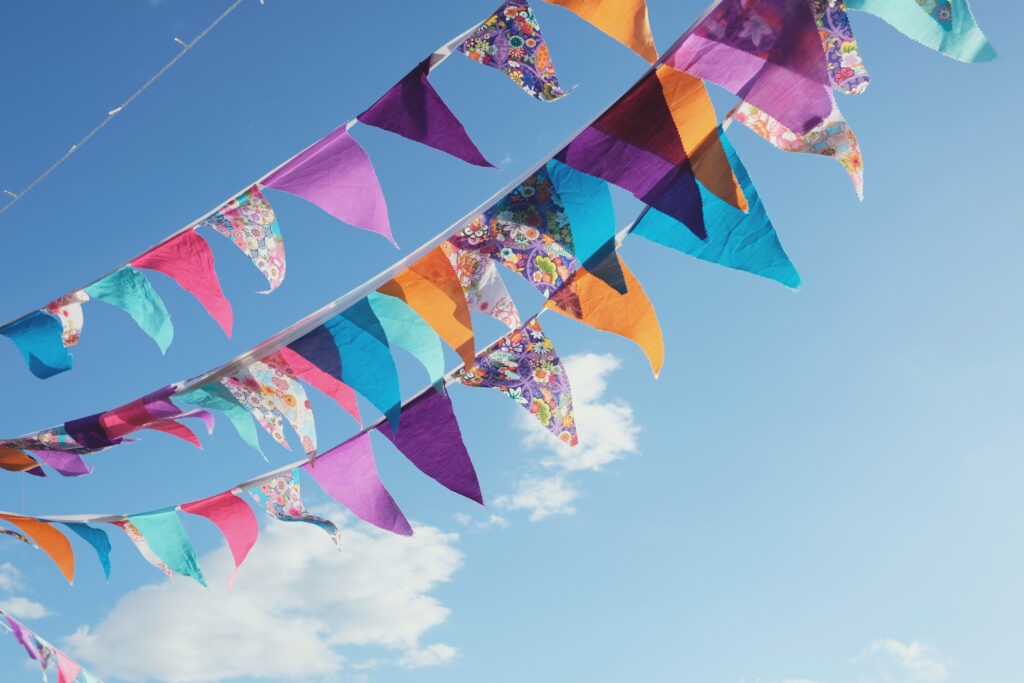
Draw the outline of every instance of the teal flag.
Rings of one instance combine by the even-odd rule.
[[[134,524],[156,556],[173,571],[193,578],[205,587],[206,583],[198,564],[194,548],[189,540],[175,508],[167,509],[130,516],[128,520]]]
[[[225,415],[245,442],[266,458],[259,444],[257,426],[250,412],[243,405],[238,402],[227,388],[218,382],[214,382],[190,391],[174,396],[186,403],[211,410],[217,410]]]
[[[373,291],[367,298],[370,307],[377,318],[389,342],[406,350],[420,361],[427,370],[432,385],[439,391],[444,391],[444,353],[440,337],[423,319],[420,315],[405,302],[398,298]]]
[[[994,60],[996,51],[978,27],[966,0],[938,0],[927,4],[917,0],[846,0],[847,9],[861,10],[876,15],[912,39],[962,62],[982,62]]]
[[[126,266],[84,289],[91,298],[101,300],[125,310],[135,321],[143,331],[156,341],[162,352],[166,352],[173,338],[173,326],[168,312],[163,302],[143,273],[131,266]]]

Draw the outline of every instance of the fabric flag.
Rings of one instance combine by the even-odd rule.
[[[401,396],[397,371],[382,327],[365,298],[288,345],[290,349],[307,360],[325,373],[344,383],[363,395],[390,420],[397,423],[401,410]]]
[[[193,431],[176,420],[186,417],[200,417],[206,424],[209,432],[212,432],[213,422],[212,415],[204,410],[182,411],[169,400],[174,388],[169,386],[127,404],[103,413],[100,417],[100,423],[106,436],[111,439],[117,439],[142,429],[153,429],[173,435],[201,448],[201,443]]]
[[[168,578],[172,578],[172,571],[150,547],[146,539],[135,525],[129,520],[114,521],[110,523],[122,529],[128,536],[132,542],[140,552],[145,560],[165,574]]]
[[[378,288],[378,292],[399,298],[411,306],[458,354],[465,363],[473,358],[475,345],[469,306],[458,277],[443,250],[438,246],[390,281]]]
[[[58,683],[73,683],[81,670],[80,665],[73,661],[60,651],[56,651],[58,674]]]
[[[506,0],[458,49],[471,59],[504,72],[525,91],[539,100],[550,101],[558,99],[566,94],[559,86],[546,44],[541,34],[539,25],[527,0]]]
[[[568,377],[549,338],[545,334],[534,316],[524,326],[511,332],[477,355],[474,365],[458,378],[466,386],[496,388],[533,414],[544,427],[569,446],[575,446],[578,442],[573,412],[572,395]]]
[[[220,411],[227,417],[244,441],[262,455],[264,455],[259,445],[258,436],[254,419],[250,412],[240,403],[235,398],[227,388],[218,382],[213,382],[177,396],[181,401],[207,409]]]
[[[432,385],[440,391],[444,391],[444,353],[441,341],[436,332],[410,306],[400,299],[377,292],[373,292],[366,297],[374,314],[380,323],[389,342],[406,350],[419,360],[427,370]]]
[[[775,280],[791,288],[799,287],[801,279],[782,247],[754,185],[733,146],[723,131],[722,138],[732,167],[739,178],[750,209],[745,213],[715,197],[701,186],[708,238],[700,241],[688,230],[674,219],[655,210],[649,210],[633,229],[632,233],[703,260],[748,272]]]
[[[288,347],[284,347],[277,352],[283,359],[290,366],[296,377],[316,388],[333,399],[362,426],[362,421],[355,392],[352,388],[327,373]]]
[[[867,88],[870,80],[860,55],[858,45],[851,28],[844,0],[811,0],[811,5],[825,52],[828,75],[834,89],[839,90],[847,94],[859,94]]]
[[[311,523],[325,530],[340,550],[340,533],[335,524],[329,520],[307,513],[302,503],[297,469],[277,476],[248,490],[252,499],[270,515],[282,521],[301,521]]]
[[[461,249],[450,240],[442,243],[441,247],[447,256],[462,286],[464,294],[471,311],[481,313],[497,319],[511,329],[518,327],[521,323],[518,311],[512,298],[498,273],[494,261],[479,251],[470,249]]]
[[[24,648],[30,658],[37,661],[41,659],[41,654],[35,643],[34,633],[25,627],[11,616],[0,610],[0,614],[4,616],[10,627],[15,638]]]
[[[5,529],[0,528],[0,533],[17,539],[31,546],[36,547],[27,537],[22,534],[18,532],[13,530]]]
[[[368,109],[358,116],[359,122],[386,130],[452,155],[473,165],[494,168],[493,164],[487,161],[469,137],[463,126],[446,105],[428,80],[431,59],[422,62]]]
[[[39,469],[39,462],[29,455],[17,449],[0,446],[0,469],[12,472],[28,472],[32,470]]]
[[[48,304],[44,310],[56,316],[62,325],[62,341],[64,346],[68,347],[78,343],[84,323],[84,318],[81,304],[89,301],[89,296],[83,289],[68,294]]]
[[[368,433],[362,433],[316,458],[316,462],[303,465],[302,469],[312,476],[327,494],[342,504],[360,518],[383,529],[405,536],[411,536],[414,532],[399,507],[382,483],[379,477]]]
[[[96,551],[106,578],[109,580],[110,570],[110,558],[111,546],[107,532],[84,523],[63,522],[62,524],[72,531],[92,546]]]
[[[831,110],[830,87],[820,36],[807,0],[722,0],[664,61],[667,65],[720,85],[771,114],[797,133],[804,134],[821,123]]]
[[[205,499],[182,504],[181,508],[184,512],[204,517],[216,525],[225,537],[235,562],[236,568],[226,585],[230,589],[237,575],[239,568],[258,538],[258,523],[251,507],[231,491],[228,491]]]
[[[198,564],[196,553],[187,535],[175,508],[168,508],[162,510],[133,515],[128,518],[146,541],[154,554],[172,571],[191,577],[205,587],[206,583]]]
[[[390,229],[385,201],[370,159],[358,143],[347,134],[347,125],[342,125],[262,180],[259,185],[288,192],[313,203],[338,219],[362,229],[381,234],[394,243]]]
[[[102,425],[101,421],[103,414],[98,413],[93,415],[69,421],[64,423],[64,429],[77,443],[91,449],[101,449],[120,444],[124,440],[120,438],[112,438],[108,436]]]
[[[279,225],[272,207],[259,190],[258,186],[254,185],[196,226],[208,225],[224,236],[230,238],[253,262],[270,283],[270,290],[260,293],[269,293],[281,284],[285,275],[285,253]]]
[[[784,151],[815,154],[835,158],[848,173],[859,198],[863,201],[863,162],[857,138],[834,102],[832,112],[821,125],[804,135],[797,135],[765,112],[746,102],[740,102],[726,118],[735,119],[778,148]]]
[[[387,438],[421,471],[452,491],[483,505],[483,499],[476,473],[465,446],[449,397],[438,392],[428,390],[409,401],[403,409],[402,421],[396,435],[387,423],[377,426],[378,431]]]
[[[39,460],[52,468],[64,477],[75,477],[90,474],[93,470],[93,468],[88,467],[80,455],[76,453],[70,453],[66,452],[42,450],[33,452]]]
[[[976,23],[967,0],[846,0],[847,8],[868,12],[879,17],[912,39],[962,62],[982,62],[994,60],[996,52]]]
[[[567,284],[547,301],[545,306],[592,327],[619,335],[632,340],[642,348],[650,363],[655,376],[659,374],[664,361],[664,343],[660,327],[653,307],[642,287],[625,265],[620,262],[628,288],[627,294],[620,294],[584,269],[578,270]]]
[[[173,326],[168,312],[162,300],[142,272],[130,266],[125,266],[83,290],[93,299],[100,300],[126,311],[143,331],[156,341],[162,352],[166,352],[173,338]]]
[[[545,0],[549,3],[565,7],[613,38],[626,45],[649,62],[654,63],[658,57],[658,52],[655,46],[649,23],[646,0],[620,0],[613,2],[598,0]]]
[[[15,343],[29,367],[30,372],[38,378],[45,379],[72,368],[72,356],[63,343],[63,326],[56,316],[41,310],[37,310],[16,321],[0,327],[0,335],[6,336]]]
[[[0,514],[0,518],[16,526],[36,543],[57,565],[69,583],[73,583],[75,558],[69,541],[67,537],[50,524],[43,521],[18,515],[6,514]]]
[[[159,271],[173,278],[181,287],[195,296],[207,311],[218,323],[230,338],[232,329],[233,317],[231,306],[222,291],[214,266],[214,257],[208,243],[197,234],[194,229],[188,229],[130,262],[133,267]]]
[[[247,408],[266,431],[283,447],[290,449],[284,435],[283,423],[286,418],[300,437],[304,452],[308,455],[315,455],[317,446],[313,414],[303,386],[290,373],[287,364],[277,357],[271,356],[261,361],[257,361],[220,381],[230,392],[236,400]]]

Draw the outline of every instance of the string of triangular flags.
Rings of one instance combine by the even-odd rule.
[[[11,632],[17,641],[25,650],[30,659],[38,661],[41,667],[44,681],[47,680],[46,671],[51,661],[56,664],[58,672],[58,683],[72,683],[81,677],[81,683],[102,683],[101,680],[37,634],[0,608],[0,617],[4,618],[7,624],[0,623],[7,630]]]

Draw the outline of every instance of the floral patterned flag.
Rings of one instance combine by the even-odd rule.
[[[272,207],[259,190],[258,186],[254,185],[196,226],[207,225],[229,238],[248,256],[267,279],[271,289],[260,293],[269,293],[281,284],[285,275],[285,254],[279,225]]]
[[[504,323],[510,330],[522,325],[515,304],[499,275],[494,261],[479,251],[471,249],[461,249],[450,240],[440,246],[448,257],[463,288],[470,310],[490,316]]]
[[[296,378],[287,362],[278,354],[273,354],[262,360],[258,361],[233,375],[220,380],[236,399],[245,406],[272,437],[285,448],[290,448],[284,436],[283,423],[286,418],[300,437],[305,454],[315,456],[317,445],[313,413],[303,386]]]
[[[857,42],[854,37],[846,10],[845,0],[809,0],[814,14],[825,53],[828,74],[834,88],[848,94],[859,94],[867,88],[870,80],[859,53]]]
[[[520,328],[511,332],[478,355],[474,366],[459,377],[459,381],[468,386],[494,388],[504,393],[535,415],[542,425],[571,447],[578,443],[573,413],[571,389],[567,375],[551,343],[534,317]]]
[[[299,483],[297,479],[298,469],[277,476],[259,485],[248,490],[253,500],[271,516],[283,521],[299,521],[311,523],[325,530],[340,550],[340,532],[333,522],[306,512],[302,503]]]
[[[965,62],[979,62],[990,61],[996,57],[996,52],[976,23],[967,0],[846,0],[847,8],[868,12],[881,18],[912,39],[957,60]]]
[[[458,49],[473,60],[503,71],[526,92],[542,101],[553,101],[566,94],[559,86],[546,44],[541,34],[539,25],[527,0],[506,0],[491,17],[482,23],[479,27]]]
[[[851,178],[859,198],[863,201],[863,162],[858,141],[852,130],[843,117],[837,105],[833,100],[833,110],[823,123],[804,135],[798,135],[765,112],[746,102],[740,102],[727,117],[738,121],[783,151],[816,154],[834,158],[841,163]]]
[[[10,536],[35,547],[33,543],[25,536],[17,531],[6,529],[0,529],[0,534],[4,534]]]
[[[81,304],[89,301],[89,296],[84,290],[78,290],[62,297],[52,302],[46,306],[45,310],[58,318],[62,325],[62,340],[65,347],[77,344],[80,337],[84,321]]]

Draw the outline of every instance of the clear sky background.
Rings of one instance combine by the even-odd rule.
[[[308,507],[344,523],[341,554],[318,528],[261,520],[261,537],[228,594],[229,558],[218,530],[198,517],[184,520],[211,587],[206,591],[185,576],[166,582],[116,530],[109,584],[89,547],[73,538],[78,564],[73,587],[39,550],[0,538],[0,604],[108,681],[318,680],[392,682],[566,680],[728,683],[1005,682],[1021,680],[1024,588],[1024,465],[1021,234],[1014,169],[1023,149],[1016,125],[1023,61],[1016,47],[1024,10],[1018,3],[976,0],[977,20],[1001,54],[995,63],[966,66],[918,45],[868,14],[852,16],[872,84],[864,95],[839,99],[863,146],[867,201],[859,203],[842,167],[828,159],[780,152],[737,125],[729,131],[805,284],[798,292],[631,238],[621,252],[657,307],[669,353],[658,381],[632,343],[549,314],[541,320],[567,364],[576,390],[582,450],[568,454],[499,392],[455,387],[451,394],[489,506],[483,510],[424,477],[383,440],[375,441],[380,475],[418,531],[412,539],[387,536],[345,514],[310,481],[303,491]],[[207,211],[367,106],[431,51],[493,11],[492,0],[450,0],[444,3],[249,0],[69,161],[1,217],[0,319],[11,318],[81,286]],[[374,159],[401,251],[286,194],[269,191],[285,240],[289,271],[281,289],[265,297],[263,277],[233,244],[209,232],[223,287],[235,310],[234,337],[228,340],[194,299],[161,274],[151,276],[175,320],[175,340],[165,357],[122,311],[90,303],[73,370],[44,382],[31,377],[12,343],[0,339],[0,435],[15,436],[106,409],[218,365],[361,283],[437,233],[547,154],[630,85],[646,69],[642,59],[560,7],[535,6],[562,84],[579,88],[558,103],[542,104],[522,94],[504,75],[454,55],[430,79],[498,170],[480,169],[380,130],[359,126],[353,134]],[[0,19],[3,106],[0,110],[0,187],[18,191],[157,70],[229,4],[227,0],[3,3]],[[28,514],[137,513],[204,497],[298,458],[263,436],[268,465],[220,419],[201,451],[159,432],[90,458],[96,472],[79,480],[0,473],[0,508]],[[662,50],[704,9],[703,1],[649,0],[654,35]],[[356,424],[327,398],[310,389],[324,449],[355,433]],[[12,636],[0,637],[0,679],[14,683],[39,679]],[[526,317],[543,303],[524,282],[504,277]],[[421,367],[402,356],[403,388],[409,396],[427,383]],[[502,334],[500,323],[476,318],[478,346]],[[619,196],[619,223],[626,224],[641,207]],[[721,115],[734,97],[712,87]]]

